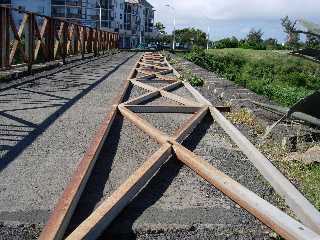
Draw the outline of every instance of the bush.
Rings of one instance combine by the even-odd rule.
[[[320,90],[320,65],[312,65],[305,62],[299,61],[299,59],[292,59],[285,56],[279,57],[270,57],[254,58],[246,57],[240,54],[227,52],[222,54],[208,54],[202,49],[195,48],[186,57],[187,59],[202,67],[215,72],[226,78],[252,90],[259,94],[264,95],[285,106],[291,106],[302,98],[310,94],[315,90]]]
[[[193,86],[195,86],[200,87],[204,85],[204,80],[194,75],[189,79],[188,78],[188,82]]]
[[[227,38],[217,41],[214,43],[214,47],[218,49],[231,48],[238,48],[239,46],[239,41],[234,37],[232,38]]]

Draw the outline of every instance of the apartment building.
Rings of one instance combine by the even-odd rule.
[[[150,3],[145,0],[125,0],[124,5],[124,11],[123,28],[119,28],[120,40],[119,45],[124,48],[133,48],[138,46],[139,44],[144,42],[146,37],[150,37],[154,36],[154,8]]]
[[[69,21],[74,22],[85,25],[95,27],[97,26],[98,17],[97,16],[97,2],[94,0],[51,0],[51,7],[52,17],[56,17],[66,19]]]

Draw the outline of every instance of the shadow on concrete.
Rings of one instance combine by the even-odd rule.
[[[33,123],[8,113],[9,112],[15,111],[15,109],[5,110],[0,110],[0,117],[3,117],[9,119],[14,122],[12,125],[8,123],[5,131],[10,133],[11,129],[14,132],[19,131],[19,129],[26,127],[25,136],[19,139],[14,140],[15,144],[10,146],[10,147],[6,144],[0,145],[0,149],[8,149],[0,154],[0,172],[9,164],[13,161],[30,145],[34,142],[36,138],[40,135],[63,114],[76,103],[108,78],[112,74],[116,71],[123,65],[131,59],[135,55],[131,55],[123,61],[116,65],[112,66],[112,69],[105,75],[101,78],[97,80],[83,89],[78,89],[82,91],[71,99],[63,98],[63,104],[59,104],[56,111],[55,111],[45,119],[42,123],[38,124]],[[17,88],[21,88],[22,85],[27,84],[29,89],[32,85],[30,87],[30,82],[25,83],[17,84],[5,89],[0,91],[1,92],[12,89]],[[36,94],[38,94],[52,97],[54,95],[48,93],[36,92]],[[0,143],[10,140],[11,139],[6,139],[0,138]],[[29,90],[27,91],[35,93],[35,91]],[[67,87],[64,91],[68,91]],[[18,126],[17,128],[14,126]]]
[[[117,151],[120,135],[121,130],[123,125],[123,117],[119,114],[117,114],[110,131],[109,136],[106,141],[102,148],[98,158],[82,195],[75,211],[71,220],[68,228],[66,232],[66,237],[82,222],[86,219],[95,208],[97,204],[103,197],[105,184],[107,183],[115,155]]]

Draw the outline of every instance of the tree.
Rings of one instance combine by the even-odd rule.
[[[291,21],[289,17],[287,16],[283,18],[282,17],[281,22],[282,27],[283,25],[284,31],[287,35],[287,43],[290,47],[294,48],[298,48],[300,44],[299,45],[300,38],[300,34],[296,27],[297,21]]]
[[[235,48],[239,47],[239,42],[237,38],[235,37],[231,37],[233,38],[228,38],[222,39],[218,41],[217,40],[214,44],[215,48],[221,49],[226,48]]]
[[[165,31],[165,27],[161,22],[157,22],[156,24],[155,22],[155,30],[156,28],[159,32],[159,33],[163,35],[167,33]]]
[[[277,39],[271,38],[266,39],[264,42],[266,45],[270,45],[274,46],[278,45],[278,43]]]
[[[177,43],[185,45],[189,45],[187,46],[190,47],[193,45],[202,46],[200,47],[205,47],[207,43],[207,37],[206,33],[198,29],[192,28],[184,28],[186,29],[176,30],[176,37]]]
[[[307,34],[306,37],[307,37],[306,42],[306,46],[310,48],[318,48],[316,49],[320,48],[320,37],[315,36],[313,35]]]
[[[253,28],[252,28],[247,36],[247,39],[246,39],[249,44],[260,44],[263,42],[262,35],[263,37],[263,33],[261,29],[257,30],[256,30]]]

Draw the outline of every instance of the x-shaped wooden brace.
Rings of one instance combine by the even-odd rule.
[[[69,239],[95,239],[103,232],[116,217],[144,187],[170,157],[175,154],[178,159],[230,198],[263,222],[282,236],[288,239],[319,239],[319,235],[287,215],[283,212],[268,202],[246,188],[196,155],[188,149],[181,145],[182,142],[194,129],[209,112],[216,116],[220,114],[217,108],[213,107],[209,104],[199,103],[174,94],[169,91],[185,84],[178,80],[162,88],[156,88],[147,84],[147,81],[142,82],[137,79],[135,74],[128,80],[135,86],[146,89],[151,92],[118,105],[119,110],[123,116],[139,128],[152,137],[161,145],[160,149],[155,153],[136,171],[106,200],[82,223],[66,238]],[[153,126],[148,122],[137,115],[136,113],[193,113],[192,117],[180,128],[176,132],[173,136],[169,136]],[[149,100],[161,96],[169,99],[184,105],[182,106],[171,105],[151,106],[141,104]],[[154,59],[159,63],[163,57],[155,54],[146,54],[142,60],[147,59]],[[138,61],[136,68],[136,72],[142,72],[137,69],[141,66]]]
[[[29,18],[29,16],[28,14],[24,14],[22,21],[19,27],[18,32],[12,15],[11,13],[10,15],[10,25],[15,39],[10,53],[9,61],[9,65],[11,65],[13,61],[14,57],[19,46],[20,44],[21,46],[21,37],[24,30],[26,24]],[[21,53],[24,60],[25,61],[27,61],[28,58],[27,58],[23,49],[21,48],[19,48]]]

